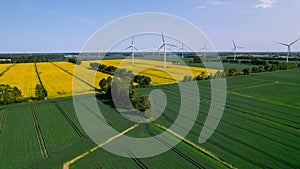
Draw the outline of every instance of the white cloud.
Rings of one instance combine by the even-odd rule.
[[[201,5],[196,7],[199,9],[204,9],[208,7]]]
[[[278,2],[278,0],[260,0],[260,3],[254,6],[256,8],[266,9],[274,7]]]
[[[222,5],[227,3],[227,1],[214,1],[209,3],[211,4],[209,5]]]

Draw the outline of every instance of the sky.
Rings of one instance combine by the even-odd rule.
[[[110,1],[90,0],[85,1],[81,0],[63,1],[53,0],[49,1],[33,0],[0,0],[0,53],[21,52],[73,52],[80,51],[86,42],[98,29],[111,22],[121,17],[142,12],[161,12],[171,14],[182,18],[197,26],[209,39],[214,46],[219,51],[229,51],[233,48],[232,44],[232,40],[244,48],[239,50],[248,52],[255,51],[287,51],[286,47],[279,45],[278,42],[289,43],[300,37],[300,19],[299,14],[300,4],[300,0],[200,0],[108,0]],[[300,51],[300,41],[292,46],[292,51]]]

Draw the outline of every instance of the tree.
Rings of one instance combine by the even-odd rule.
[[[47,91],[42,85],[38,84],[36,84],[35,91],[35,95],[36,99],[40,100],[45,99],[48,95]]]
[[[192,76],[184,76],[183,82],[188,82],[193,80]]]
[[[259,68],[255,66],[255,67],[252,68],[252,72],[254,73],[258,73],[259,72]]]
[[[112,81],[112,79],[110,75],[108,78],[107,76],[107,79],[104,78],[100,80],[99,85],[100,89],[103,93],[107,93],[110,88]]]
[[[4,84],[1,84],[0,87],[0,105],[12,104],[13,103],[21,102],[23,99],[21,90],[20,90],[16,87],[12,87],[8,85]]]
[[[250,73],[250,69],[248,68],[246,68],[242,70],[244,75],[249,75]]]

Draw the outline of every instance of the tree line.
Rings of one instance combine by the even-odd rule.
[[[137,84],[133,86],[144,88],[149,86],[151,82],[151,78],[147,76],[143,75],[134,75],[132,71],[128,71],[124,68],[120,69],[114,66],[108,66],[103,64],[95,63],[90,63],[90,68],[98,71],[104,73],[116,76],[117,77],[122,78],[133,79],[133,82]]]

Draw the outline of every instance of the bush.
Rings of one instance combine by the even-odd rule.
[[[35,95],[36,99],[40,100],[45,99],[46,99],[48,95],[47,91],[42,85],[38,84],[36,84],[35,91]]]
[[[0,105],[12,104],[13,103],[21,102],[23,99],[21,90],[20,90],[16,87],[12,87],[8,85],[2,84],[0,86]]]

